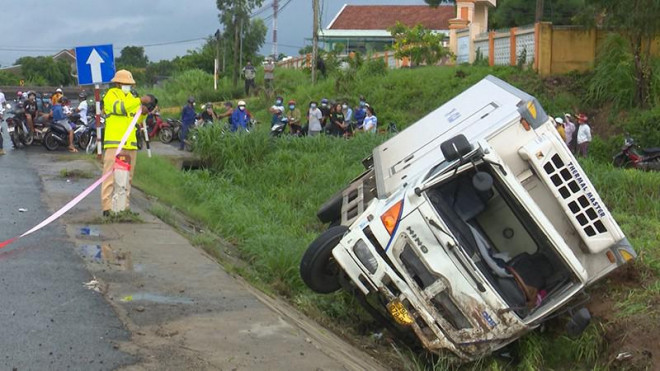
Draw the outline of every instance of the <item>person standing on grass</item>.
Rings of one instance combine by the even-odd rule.
[[[577,138],[578,154],[586,158],[588,154],[588,148],[592,139],[590,126],[587,121],[588,117],[582,113],[578,115],[578,125]]]
[[[319,135],[323,128],[321,122],[323,115],[321,111],[317,106],[317,102],[313,100],[310,104],[307,117],[308,123],[308,136],[314,136]]]
[[[330,123],[329,134],[336,136],[342,136],[346,134],[347,125],[345,122],[344,115],[342,111],[342,107],[340,103],[336,103],[332,108],[330,115]]]
[[[374,109],[370,106],[367,103],[366,108],[366,116],[364,119],[363,123],[362,128],[364,132],[376,133],[377,131],[377,118],[375,115]]]
[[[322,129],[325,129],[327,125],[329,119],[330,113],[330,108],[328,105],[328,99],[324,98],[321,101],[320,112],[321,110],[322,116],[321,123]]]
[[[148,95],[139,98],[133,96],[130,92],[135,83],[131,73],[126,70],[118,70],[111,81],[115,86],[109,89],[103,99],[103,109],[106,116],[103,148],[105,152],[103,158],[103,174],[111,172],[116,161],[115,153],[124,135],[128,130],[138,109],[142,107],[141,115],[137,122],[144,120],[148,111],[155,105],[155,99]],[[118,157],[124,157],[130,165],[129,183],[126,190],[127,209],[130,201],[130,187],[137,157],[137,146],[136,131],[133,127],[123,148]],[[112,205],[112,197],[114,190],[114,177],[110,176],[104,180],[101,189],[101,203],[104,217],[110,216],[110,212]]]
[[[182,125],[181,128],[180,137],[179,150],[184,150],[185,145],[185,141],[187,137],[188,132],[190,128],[194,126],[196,118],[196,114],[194,108],[195,100],[191,95],[188,99],[187,104],[183,107],[181,115],[181,121]]]
[[[356,108],[354,112],[354,117],[356,121],[356,127],[361,130],[363,123],[364,119],[366,116],[366,106],[367,104],[364,96],[360,96],[359,100],[359,104]]]
[[[300,135],[302,131],[301,122],[301,114],[300,110],[296,106],[295,100],[290,100],[288,103],[287,119],[289,126],[290,134]]]
[[[560,117],[556,117],[555,119],[556,129],[563,141],[566,142],[566,134],[564,124],[564,120]]]
[[[243,67],[242,74],[243,72],[243,77],[245,81],[245,92],[246,96],[249,96],[250,88],[254,89],[255,87],[255,83],[256,71],[254,67],[251,62],[252,61],[247,61],[247,63],[245,67]]]
[[[569,113],[564,113],[564,127],[566,139],[566,143],[570,151],[574,153],[576,131],[576,127],[573,121],[572,115]]]
[[[266,62],[264,66],[264,75],[265,89],[270,92],[273,88],[273,84],[274,74],[275,65],[272,57],[267,57]]]

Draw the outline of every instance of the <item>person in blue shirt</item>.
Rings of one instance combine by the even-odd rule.
[[[354,113],[354,118],[356,122],[356,126],[359,130],[360,129],[362,128],[363,122],[366,116],[366,106],[367,104],[365,99],[364,96],[360,96],[359,105],[355,110]]]
[[[179,150],[184,150],[185,140],[190,129],[195,123],[196,118],[196,114],[194,108],[194,104],[195,102],[194,97],[190,96],[188,99],[187,104],[183,107],[181,115],[181,121],[182,125],[181,128],[180,137]]]
[[[241,100],[237,103],[238,109],[234,110],[231,117],[231,123],[230,130],[231,132],[242,131],[246,131],[247,129],[248,123],[250,119],[250,115],[246,108],[246,102]]]
[[[68,103],[68,99],[62,95],[58,100],[52,107],[49,117],[53,120],[53,124],[68,132],[69,143],[68,150],[73,153],[77,152],[77,150],[73,144],[73,129],[69,123],[67,117],[64,113],[63,108],[63,104]]]

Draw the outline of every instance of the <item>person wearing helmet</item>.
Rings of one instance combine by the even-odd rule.
[[[301,114],[300,110],[296,106],[295,100],[290,100],[288,103],[288,109],[286,115],[289,126],[290,132],[292,134],[299,135],[302,133],[301,118]]]
[[[51,96],[51,104],[54,106],[59,100],[63,95],[63,92],[61,88],[57,88],[55,93]]]
[[[321,110],[322,116],[321,123],[322,129],[325,129],[329,119],[330,115],[330,108],[329,104],[328,99],[324,98],[321,101],[321,105],[319,109]]]
[[[190,96],[187,101],[187,104],[182,108],[181,115],[181,122],[182,124],[180,133],[180,137],[179,150],[184,150],[185,145],[185,141],[190,128],[194,126],[196,118],[195,108],[194,110],[195,101],[194,97]]]
[[[230,130],[232,132],[243,131],[247,130],[248,123],[250,119],[250,115],[246,107],[246,101],[240,100],[237,104],[237,109],[232,112]]]
[[[361,129],[363,125],[364,120],[366,116],[366,108],[368,104],[366,102],[365,97],[361,95],[359,98],[359,103],[354,112],[354,118],[356,122],[356,128]]]
[[[560,136],[565,143],[566,140],[566,135],[565,131],[564,120],[560,117],[556,117],[555,119],[554,117],[555,125],[556,129]]]
[[[281,120],[278,116],[278,115],[284,112],[285,112],[285,110],[283,102],[283,97],[277,95],[274,105],[269,108],[269,113],[273,114],[272,115],[271,120],[271,127],[273,126]]]
[[[78,106],[75,111],[80,114],[80,119],[86,127],[88,125],[88,121],[87,117],[88,109],[87,94],[83,91],[81,92],[80,92],[78,96],[79,98],[79,102]]]
[[[30,91],[27,95],[27,99],[24,105],[26,116],[27,125],[30,132],[34,133],[34,122],[38,115],[38,108],[36,100],[36,93]]]
[[[103,111],[106,117],[105,122],[105,131],[103,143],[104,154],[103,159],[103,174],[111,172],[118,158],[130,164],[129,183],[126,190],[126,210],[130,205],[130,190],[137,157],[137,144],[136,127],[130,127],[139,109],[141,114],[136,122],[142,122],[145,118],[147,113],[155,104],[155,99],[149,95],[138,98],[130,94],[131,89],[136,83],[130,71],[123,69],[117,70],[111,82],[115,85],[108,90],[103,98]],[[110,216],[112,205],[112,197],[114,190],[114,177],[110,176],[104,180],[101,190],[101,204],[104,216]],[[129,132],[128,138],[118,156],[114,155],[126,132]]]
[[[68,101],[67,97],[61,96],[56,103],[52,106],[52,110],[48,116],[53,121],[53,125],[56,125],[62,129],[68,132],[68,141],[69,143],[68,148],[69,152],[75,153],[77,150],[73,144],[73,129],[70,124],[67,116],[64,110],[64,106]]]
[[[17,91],[16,97],[16,101],[19,102],[23,99],[22,91]]]
[[[207,102],[204,106],[204,110],[202,111],[201,116],[202,120],[206,123],[207,122],[213,123],[218,117],[218,116],[213,109],[213,106],[211,102]]]
[[[270,92],[273,88],[273,84],[275,64],[272,57],[268,57],[266,58],[266,62],[264,65],[264,79],[265,89]]]

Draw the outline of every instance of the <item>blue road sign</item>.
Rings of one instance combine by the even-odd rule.
[[[75,48],[77,69],[78,73],[78,81],[79,85],[87,85],[104,83],[109,82],[114,77],[115,71],[113,51],[112,44],[102,45],[78,47]]]

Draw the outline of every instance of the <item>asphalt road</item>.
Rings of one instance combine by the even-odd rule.
[[[136,362],[135,358],[116,349],[114,343],[129,340],[129,334],[102,295],[84,287],[83,283],[92,279],[83,262],[68,239],[63,225],[56,222],[38,232],[0,250],[0,330],[0,369],[32,370],[49,369],[100,370],[113,369]],[[4,150],[8,153],[0,158],[0,241],[17,235],[32,227],[48,216],[49,212],[42,199],[42,185],[35,171],[29,167],[25,150],[12,150],[5,123],[3,125]],[[18,209],[28,209],[22,213]]]

